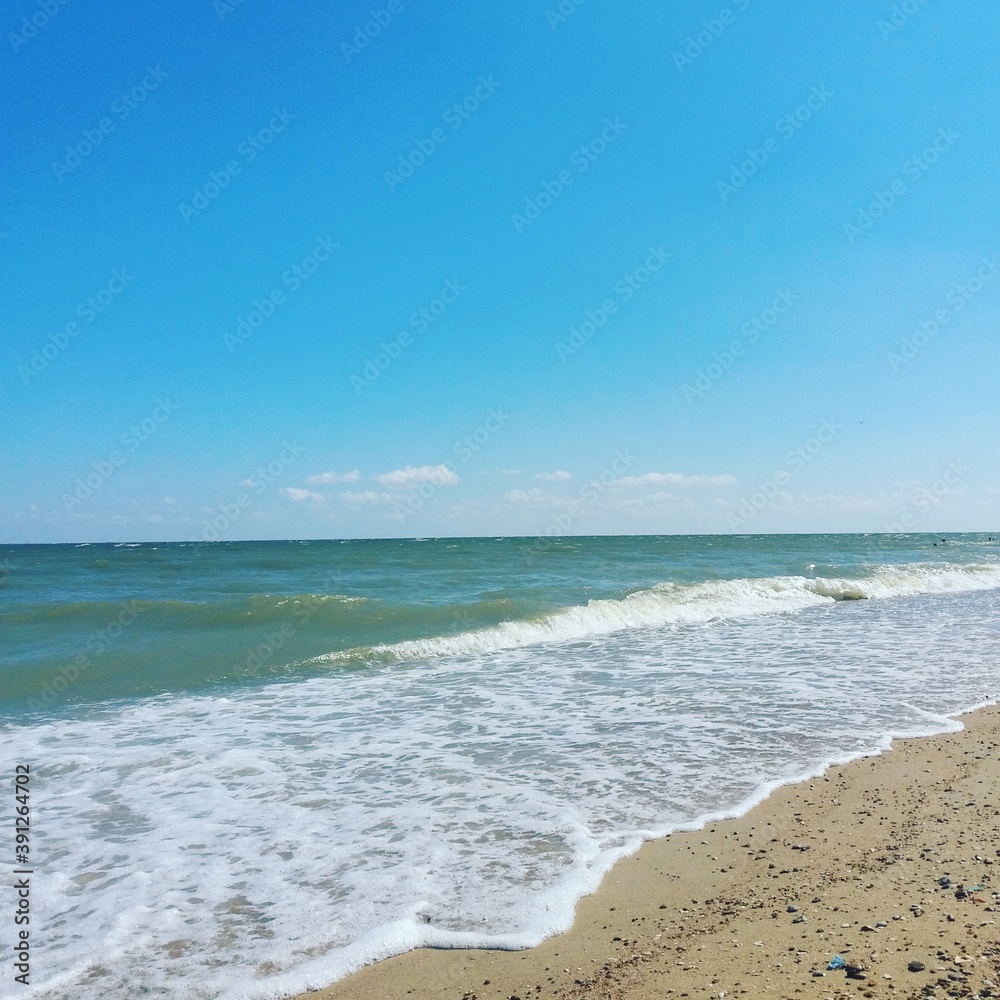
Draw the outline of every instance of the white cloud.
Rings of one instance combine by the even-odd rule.
[[[551,472],[537,474],[534,478],[538,480],[551,482],[568,480],[573,477],[568,471],[562,470],[558,470]]]
[[[737,484],[737,479],[730,475],[703,476],[697,475],[690,476],[678,473],[658,473],[654,472],[632,477],[624,477],[616,481],[621,486],[664,485],[687,487],[710,486],[730,486]]]
[[[279,491],[282,495],[291,500],[298,502],[310,501],[320,503],[324,502],[324,497],[320,494],[312,491],[291,487],[282,487]]]
[[[357,468],[345,473],[337,473],[334,471],[329,471],[319,474],[307,477],[306,482],[315,485],[323,484],[352,483],[357,482],[360,478],[360,472]]]
[[[408,467],[375,476],[377,483],[386,486],[410,486],[422,483],[429,482],[439,486],[453,485],[459,482],[457,474],[442,464],[436,466]]]
[[[373,504],[391,501],[396,498],[390,494],[377,492],[372,490],[366,490],[359,492],[343,492],[338,495],[348,503],[369,503]]]
[[[861,513],[879,513],[884,516],[891,516],[905,512],[912,497],[900,492],[889,493],[881,492],[872,495],[852,494],[794,494],[781,490],[768,499],[767,507],[786,513],[796,514]],[[741,505],[739,501],[727,505],[737,511]]]
[[[505,501],[513,503],[521,503],[544,504],[550,505],[561,502],[555,496],[537,488],[529,490],[516,489],[505,494],[503,498]]]

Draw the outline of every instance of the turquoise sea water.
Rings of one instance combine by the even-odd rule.
[[[778,783],[885,745],[889,735],[947,729],[949,715],[1000,696],[1000,546],[986,535],[803,535],[259,542],[0,547],[0,743],[5,761],[31,763],[35,814],[34,997],[279,996],[337,979],[360,965],[419,944],[525,946],[569,925],[575,901],[642,840],[715,815],[740,811]]]

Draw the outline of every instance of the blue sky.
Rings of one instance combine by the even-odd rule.
[[[997,388],[1000,274],[995,113],[1000,34],[992,7],[979,0],[955,10],[937,1],[764,4],[758,1],[611,4],[600,0],[440,6],[406,0],[276,7],[256,1],[130,6],[17,0],[3,14],[0,66],[4,97],[0,259],[3,285],[0,540],[35,541],[753,531],[996,530],[1000,503]]]

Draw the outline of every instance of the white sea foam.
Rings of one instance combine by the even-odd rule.
[[[168,696],[0,731],[0,756],[33,765],[33,928],[44,945],[33,965],[32,1000],[150,997],[277,997],[328,983],[375,959],[418,945],[524,947],[569,926],[577,898],[594,888],[610,865],[648,837],[744,811],[778,783],[817,773],[827,764],[884,749],[890,734],[922,734],[956,727],[948,715],[996,697],[1000,592],[908,597],[835,606],[829,596],[798,582],[774,585],[772,592],[814,602],[794,617],[756,614],[684,629],[643,627],[571,642],[325,674],[308,680],[227,691],[226,698]],[[930,587],[926,573],[917,581],[865,582],[867,596]],[[681,606],[701,608],[722,585],[710,584]],[[751,601],[767,601],[758,580],[743,582]],[[938,591],[961,591],[958,579],[938,579]]]
[[[695,584],[663,583],[616,600],[594,600],[585,605],[564,608],[536,619],[511,621],[454,635],[415,640],[333,652],[312,659],[315,664],[333,664],[356,661],[397,662],[441,656],[489,653],[543,643],[585,640],[630,629],[699,624],[714,621],[801,610],[838,601],[874,599],[941,593],[956,593],[1000,588],[1000,566],[993,564],[944,565],[928,563],[875,567],[871,575],[858,579],[791,576],[713,581]]]
[[[353,604],[366,602],[368,598],[358,596],[354,596],[339,594],[310,594],[305,596],[306,600],[312,602],[323,603],[328,602],[336,604]],[[276,602],[276,607],[280,607],[292,604],[301,603],[303,600],[303,595],[292,597],[284,598]]]

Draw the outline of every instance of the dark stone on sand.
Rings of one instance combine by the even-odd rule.
[[[907,967],[909,971],[914,973],[924,971],[926,967],[922,962],[915,960],[909,963]]]

